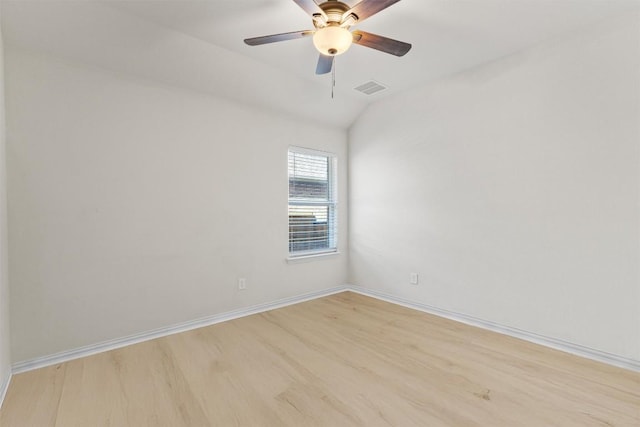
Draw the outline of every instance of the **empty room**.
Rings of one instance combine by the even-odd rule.
[[[0,0],[0,427],[411,426],[640,427],[640,0]]]

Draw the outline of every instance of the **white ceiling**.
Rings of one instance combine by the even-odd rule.
[[[253,47],[243,44],[244,38],[313,28],[309,16],[291,0],[65,0],[2,0],[2,25],[5,42],[10,46],[18,46],[169,84],[204,92],[301,118],[343,128],[347,128],[368,104],[390,95],[501,57],[548,39],[560,36],[585,26],[640,7],[639,0],[403,0],[359,24],[356,28],[412,43],[413,49],[405,56],[400,58],[355,45],[345,54],[337,57],[335,98],[331,99],[331,75],[315,76],[317,54],[309,38]],[[369,96],[357,92],[352,88],[373,79],[387,86],[388,90]],[[358,0],[346,0],[349,5]]]

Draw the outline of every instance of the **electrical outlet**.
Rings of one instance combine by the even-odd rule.
[[[245,278],[239,278],[238,281],[238,289],[241,290],[246,290],[247,286],[247,282]]]
[[[418,273],[411,273],[409,283],[413,285],[417,285],[419,280],[418,279]]]

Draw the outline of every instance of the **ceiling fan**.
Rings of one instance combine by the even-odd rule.
[[[320,54],[316,69],[316,75],[326,74],[332,71],[335,56],[343,53],[348,50],[352,43],[371,48],[397,56],[403,56],[412,48],[410,44],[359,30],[351,32],[349,28],[363,21],[369,17],[396,3],[401,0],[362,0],[352,7],[340,1],[334,0],[328,0],[318,4],[313,0],[292,0],[311,16],[315,29],[298,31],[244,39],[245,44],[253,46],[313,36],[313,43]]]

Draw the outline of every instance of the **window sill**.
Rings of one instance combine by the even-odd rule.
[[[329,258],[335,256],[340,255],[340,252],[336,251],[331,252],[324,252],[313,254],[299,256],[291,257],[286,258],[286,262],[289,264],[301,263],[313,261],[318,259]]]

